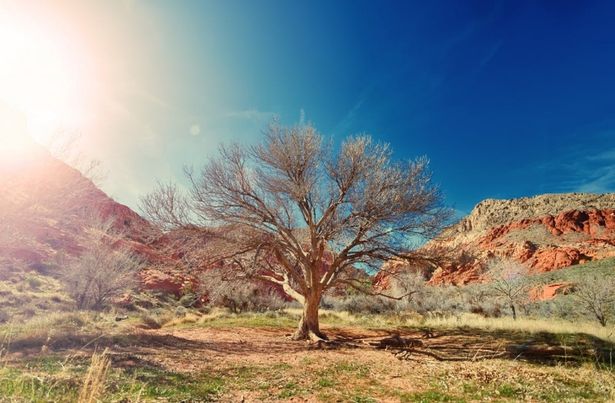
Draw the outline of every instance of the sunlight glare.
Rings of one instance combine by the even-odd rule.
[[[0,147],[10,148],[24,141],[18,138],[27,134],[36,141],[45,145],[59,129],[77,129],[86,117],[84,106],[87,66],[83,57],[73,42],[40,24],[16,14],[0,10],[0,107],[16,111],[24,117],[27,125],[27,131],[16,129],[12,130],[6,122],[0,128]]]

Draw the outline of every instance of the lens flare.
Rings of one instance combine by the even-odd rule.
[[[86,75],[87,67],[81,53],[71,40],[33,20],[6,10],[0,10],[0,110],[0,115],[4,121],[0,125],[0,148],[13,149],[27,143],[23,136],[29,136],[38,142],[45,143],[60,129],[78,128],[84,118],[83,102],[87,85]],[[21,120],[25,120],[25,131]]]

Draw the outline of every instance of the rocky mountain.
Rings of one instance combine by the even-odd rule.
[[[165,291],[179,295],[185,287],[194,287],[194,280],[178,269],[186,259],[181,253],[182,245],[194,250],[193,243],[206,242],[206,235],[178,232],[164,235],[128,207],[114,201],[77,170],[55,158],[45,148],[31,144],[0,157],[0,263],[12,260],[36,270],[44,270],[59,254],[78,255],[84,248],[83,232],[94,215],[112,221],[114,227],[124,235],[122,242],[150,263],[141,275],[143,285],[149,289]],[[475,207],[469,215],[444,231],[439,237],[423,247],[426,252],[448,257],[437,267],[420,267],[433,284],[465,284],[482,280],[489,261],[495,258],[511,259],[521,263],[534,272],[543,272],[615,256],[615,194],[572,194],[552,194],[509,200],[484,200]],[[404,263],[393,261],[386,263],[387,271],[403,269]]]
[[[124,233],[127,242],[131,242],[138,248],[145,250],[142,246],[156,231],[149,223],[125,205],[115,202],[80,172],[54,157],[45,149],[35,144],[30,144],[12,159],[3,159],[0,163],[0,224],[2,228],[0,242],[0,256],[21,258],[34,265],[50,259],[59,251],[75,254],[84,246],[80,244],[80,235],[92,219],[110,220],[117,231]]]
[[[113,200],[102,191],[88,178],[79,171],[51,155],[45,148],[31,142],[1,155],[0,162],[0,266],[9,267],[16,265],[25,269],[52,274],[59,255],[78,256],[87,246],[88,239],[84,235],[92,225],[99,225],[101,221],[119,235],[121,246],[127,247],[147,262],[147,268],[140,274],[143,286],[148,289],[180,294],[182,290],[192,280],[176,269],[178,265],[173,256],[169,256],[164,237],[162,233],[130,208]]]
[[[117,202],[100,190],[95,183],[79,171],[55,157],[46,149],[30,141],[10,150],[0,147],[0,277],[16,267],[52,275],[59,269],[58,262],[60,256],[74,257],[80,255],[88,246],[87,232],[94,226],[105,225],[114,233],[114,247],[125,247],[142,258],[146,265],[139,275],[143,289],[180,296],[188,290],[196,290],[198,286],[198,272],[211,269],[202,265],[201,252],[209,241],[208,232],[196,229],[186,229],[163,233],[127,206]]]
[[[433,270],[429,270],[430,282],[434,284],[464,284],[482,280],[489,261],[495,258],[511,259],[524,265],[532,272],[546,272],[590,261],[615,256],[615,194],[600,194],[571,193],[567,194],[551,194],[508,200],[487,199],[479,203],[468,216],[444,231],[439,238],[426,245],[425,250],[449,255],[450,259]]]

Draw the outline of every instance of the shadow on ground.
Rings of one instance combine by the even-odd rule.
[[[247,329],[207,330],[196,328],[178,331],[144,331],[120,335],[64,334],[45,340],[34,339],[16,340],[10,346],[11,352],[22,351],[27,355],[40,353],[42,349],[58,352],[70,350],[88,353],[101,350],[108,347],[117,354],[118,365],[127,366],[137,365],[145,356],[155,356],[163,352],[166,357],[207,356],[243,356],[264,354],[270,357],[315,349],[333,350],[358,349],[383,350],[393,353],[400,360],[474,361],[494,359],[520,360],[545,364],[565,363],[574,364],[592,362],[615,367],[615,344],[585,333],[557,334],[543,332],[534,334],[515,331],[488,331],[476,329],[427,330],[406,329],[400,330],[369,330],[350,328],[327,328],[330,341],[317,343],[295,342],[286,338],[286,329]]]
[[[388,331],[386,335],[367,336],[343,330],[335,331],[330,343],[321,343],[320,348],[355,348],[363,343],[377,349],[389,350],[402,360],[420,360],[426,357],[440,361],[474,361],[499,358],[548,364],[563,363],[578,364],[586,362],[592,362],[615,367],[615,344],[585,333],[556,334],[547,332],[533,333],[500,330],[496,331],[489,331],[474,329],[441,330],[443,331],[421,330]]]

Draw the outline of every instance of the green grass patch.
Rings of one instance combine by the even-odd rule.
[[[234,327],[253,328],[285,328],[297,326],[300,317],[290,313],[284,312],[250,313],[231,314],[221,310],[215,310],[212,314],[204,315],[196,322],[198,326],[212,328],[230,328]],[[186,325],[191,327],[191,324]]]
[[[417,402],[421,403],[438,402],[465,402],[465,400],[461,399],[440,391],[431,389],[427,391],[414,393],[403,394],[399,397],[402,402]]]
[[[615,258],[609,258],[600,260],[592,261],[583,264],[575,265],[545,273],[537,274],[530,277],[532,282],[541,283],[547,282],[551,283],[560,282],[581,282],[588,273],[595,274],[601,277],[615,277]]]
[[[213,401],[225,390],[225,380],[221,377],[203,373],[198,373],[189,375],[171,372],[149,367],[141,367],[136,369],[112,368],[105,379],[105,401],[116,401],[161,400],[169,402],[198,401]],[[5,367],[0,369],[0,396],[10,396],[15,401],[39,401],[72,402],[76,401],[81,387],[84,374],[89,364],[89,360],[68,360],[60,358],[47,357],[43,359],[30,361],[19,367]]]

